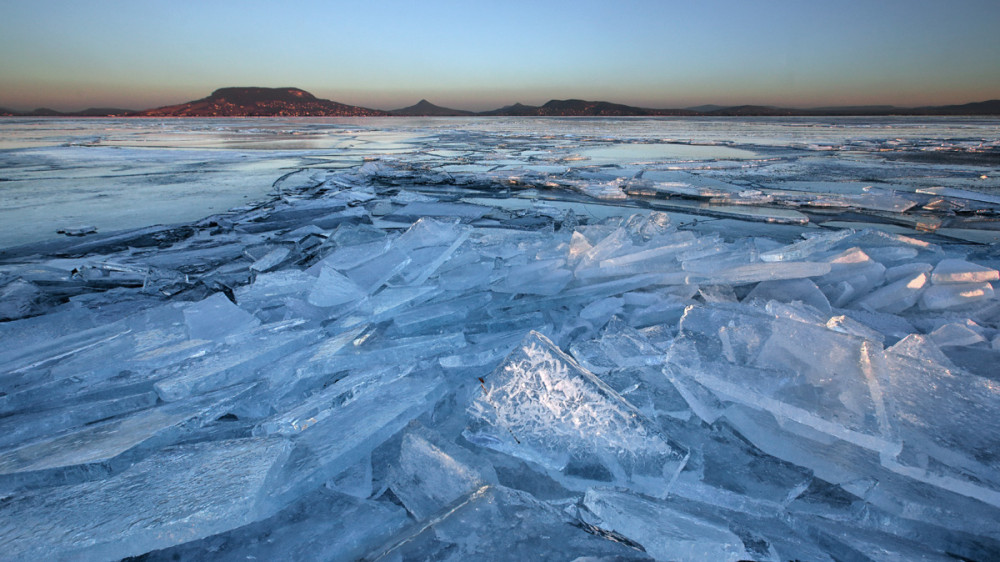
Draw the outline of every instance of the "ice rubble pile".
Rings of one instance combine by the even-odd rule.
[[[135,232],[67,248],[61,257],[36,257],[5,266],[3,342],[0,361],[0,549],[8,559],[113,559],[150,553],[143,559],[574,559],[586,556],[674,560],[991,559],[1000,552],[1000,392],[994,367],[1000,345],[997,258],[968,246],[945,247],[879,231],[819,231],[792,244],[734,233],[735,241],[682,228],[658,212],[586,223],[572,214],[507,211],[331,177],[274,205],[205,221],[186,229]]]

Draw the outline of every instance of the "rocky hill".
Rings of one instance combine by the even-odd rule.
[[[687,112],[683,110],[662,110],[642,108],[602,101],[590,101],[575,99],[568,100],[551,100],[537,109],[537,115],[544,116],[643,116],[666,115],[678,115],[693,114],[693,112]]]
[[[383,111],[348,105],[329,100],[317,98],[309,92],[296,88],[229,87],[216,90],[208,97],[185,103],[137,112],[134,116],[155,117],[260,117],[264,116],[311,117],[328,117],[382,116],[389,114]]]

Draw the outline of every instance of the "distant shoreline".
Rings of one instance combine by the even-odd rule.
[[[423,99],[413,106],[392,110],[371,109],[319,98],[303,90],[294,88],[228,87],[218,89],[206,98],[169,106],[140,110],[117,108],[91,108],[74,112],[64,112],[43,108],[25,112],[0,108],[0,117],[57,118],[116,118],[147,118],[192,117],[200,118],[305,117],[892,117],[896,116],[985,117],[1000,117],[1000,99],[956,105],[915,107],[911,108],[888,106],[854,106],[801,109],[759,105],[701,106],[685,109],[658,109],[644,108],[603,101],[590,101],[577,99],[551,100],[540,106],[531,106],[518,103],[487,111],[475,112],[442,107]]]
[[[676,115],[667,114],[655,115],[494,115],[475,114],[466,116],[438,115],[367,115],[361,116],[345,115],[212,115],[158,116],[136,115],[86,115],[74,113],[67,113],[58,115],[6,114],[0,115],[0,119],[128,119],[132,120],[197,119],[273,119],[277,118],[298,119],[323,118],[339,119],[420,118],[497,118],[514,117],[537,118],[578,118],[582,119],[605,118],[609,119],[624,118],[657,118],[662,117],[685,118],[742,118],[746,117],[799,118],[898,117],[981,118],[1000,118],[1000,113],[994,114],[897,113],[865,114],[835,113],[809,113],[784,115],[764,114],[710,114]]]
[[[993,113],[956,113],[908,112],[901,111],[880,113],[818,112],[802,110],[794,113],[714,113],[596,114],[559,114],[555,113],[539,114],[494,114],[486,112],[474,113],[467,115],[407,115],[388,112],[380,115],[315,115],[303,114],[223,115],[143,115],[139,111],[126,114],[117,114],[97,115],[78,112],[60,112],[59,114],[7,113],[0,114],[0,118],[60,119],[70,118],[77,119],[247,119],[291,118],[301,119],[312,118],[378,118],[447,117],[484,118],[510,117],[573,118],[634,118],[667,117],[695,118],[744,117],[801,117],[805,118],[844,117],[955,117],[1000,118],[1000,111]]]

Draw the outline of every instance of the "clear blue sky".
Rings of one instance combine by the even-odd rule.
[[[425,98],[444,106],[488,110],[517,101],[530,104],[573,97],[656,107],[748,103],[800,106],[867,104],[919,105],[969,102],[1000,98],[1000,0],[807,0],[755,2],[748,0],[399,1],[239,0],[0,0],[0,106],[26,109],[43,106],[66,110],[95,106],[145,108],[197,99],[222,86],[295,86],[336,101],[378,108],[399,108]]]

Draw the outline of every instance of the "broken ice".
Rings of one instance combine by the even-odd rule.
[[[995,188],[996,122],[975,120],[792,121],[578,120],[398,120],[389,122],[213,121],[213,131],[177,121],[130,132],[109,121],[95,145],[0,150],[8,192],[20,195],[82,175],[108,182],[99,200],[142,191],[161,180],[171,197],[143,205],[155,209],[207,185],[180,181],[197,168],[219,188],[264,180],[271,193],[195,222],[124,229],[98,214],[70,218],[49,199],[45,214],[1,212],[0,292],[0,546],[10,559],[447,559],[806,560],[995,559],[1000,557],[1000,436],[996,364],[1000,343]],[[212,152],[104,147],[143,140],[161,130],[185,138],[311,138],[327,149],[235,152],[224,141]],[[82,238],[52,237],[58,227],[95,224]],[[0,126],[37,128],[15,119]]]

